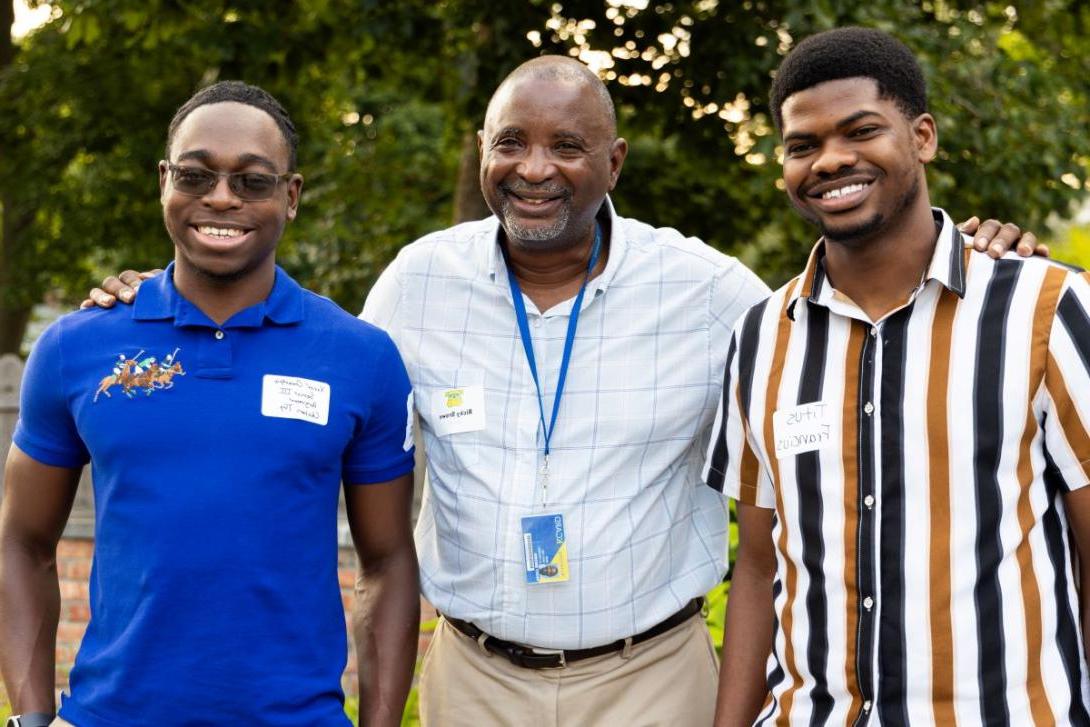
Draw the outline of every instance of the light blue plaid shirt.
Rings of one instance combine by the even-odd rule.
[[[716,585],[726,572],[727,501],[701,482],[704,453],[718,402],[732,324],[745,309],[768,295],[767,287],[738,261],[672,229],[658,229],[616,215],[608,201],[609,258],[604,272],[588,284],[551,449],[547,507],[543,508],[539,476],[544,446],[536,391],[519,336],[494,216],[430,234],[403,249],[371,291],[361,317],[387,330],[398,345],[412,379],[428,462],[428,482],[416,532],[424,596],[442,612],[471,622],[498,638],[546,648],[587,648],[627,637],[647,629]],[[564,515],[571,576],[568,582],[529,586],[525,581],[521,518],[543,513]],[[527,297],[526,302],[546,413],[550,414],[572,299],[541,314]],[[436,403],[448,389],[482,387],[484,398],[484,429],[439,435]]]

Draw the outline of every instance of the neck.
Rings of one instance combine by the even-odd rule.
[[[235,314],[266,299],[272,290],[275,278],[275,264],[270,260],[268,265],[264,265],[237,278],[226,279],[213,277],[176,262],[173,274],[174,285],[178,292],[220,326]]]
[[[891,311],[906,303],[924,275],[933,255],[937,232],[926,195],[919,195],[923,203],[915,206],[899,223],[889,226],[871,239],[847,244],[827,239],[825,247],[825,265],[830,280],[838,290],[852,299],[872,321],[877,321]]]
[[[592,226],[588,234],[572,245],[545,250],[538,249],[506,239],[507,260],[522,290],[542,313],[557,304],[574,297],[578,292],[585,278],[595,236],[595,226]],[[603,233],[602,247],[595,267],[590,274],[591,279],[602,272],[606,266],[608,245]]]

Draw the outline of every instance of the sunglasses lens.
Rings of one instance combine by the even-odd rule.
[[[229,179],[233,191],[242,199],[254,200],[267,199],[272,195],[277,185],[278,179],[275,175],[253,172],[232,174]]]
[[[183,167],[174,167],[173,172],[173,182],[176,189],[184,194],[197,195],[205,195],[214,185],[217,176],[210,171],[197,168]]]

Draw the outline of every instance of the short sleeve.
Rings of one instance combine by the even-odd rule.
[[[739,367],[741,328],[739,323],[731,336],[724,376],[724,383],[710,441],[704,469],[704,479],[707,485],[743,503],[768,508],[775,507],[775,498],[769,478],[763,473],[749,436],[749,428],[741,402]]]
[[[395,324],[401,295],[401,289],[398,272],[400,257],[398,257],[385,269],[367,295],[362,312],[359,314],[359,318],[388,332],[396,339],[397,335]]]
[[[388,481],[412,471],[414,463],[413,430],[413,402],[411,386],[402,360],[393,342],[387,334],[379,332],[375,337],[376,354],[370,358],[370,370],[362,373],[369,402],[366,418],[346,451],[343,462],[343,480],[350,484],[368,484]]]
[[[728,339],[736,323],[748,309],[769,297],[771,292],[767,285],[755,274],[737,259],[731,258],[729,263],[717,276],[712,293],[710,333],[713,344],[719,344]]]
[[[1051,329],[1045,382],[1048,395],[1046,415],[1044,421],[1045,445],[1051,462],[1068,491],[1078,489],[1090,482],[1090,314],[1090,284],[1085,277],[1072,274],[1068,276],[1066,289],[1061,295]]]
[[[67,400],[66,378],[63,373],[63,352],[61,342],[61,323],[54,323],[38,339],[26,364],[20,392],[20,414],[13,436],[14,443],[26,454],[37,461],[47,465],[72,468],[81,467],[89,461],[90,455],[79,433]]]

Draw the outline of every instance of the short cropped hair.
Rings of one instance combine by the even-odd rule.
[[[908,119],[913,119],[928,111],[926,82],[920,65],[914,54],[902,42],[879,30],[856,27],[846,27],[826,31],[806,38],[793,49],[781,64],[771,86],[770,105],[777,128],[782,130],[782,107],[787,97],[828,81],[859,77],[872,78],[877,84],[880,98],[893,100]]]
[[[265,112],[270,115],[277,125],[288,147],[289,153],[289,171],[295,171],[297,160],[297,151],[299,139],[295,126],[285,109],[274,97],[262,88],[239,81],[230,80],[215,83],[198,91],[177,110],[169,125],[166,146],[166,157],[169,161],[173,140],[178,128],[184,120],[193,110],[204,105],[226,102],[233,102],[249,105]]]

